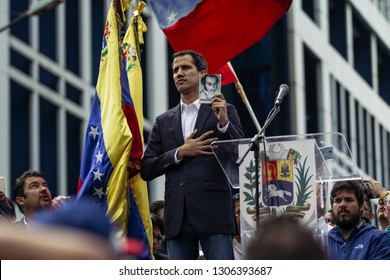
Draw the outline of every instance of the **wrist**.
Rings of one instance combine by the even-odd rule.
[[[177,150],[177,158],[180,162],[182,160],[184,156],[183,155],[180,146]]]
[[[220,122],[222,121],[219,122],[220,128],[224,128],[228,123],[228,121],[224,122]]]

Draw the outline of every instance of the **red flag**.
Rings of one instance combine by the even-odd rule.
[[[226,85],[237,82],[238,80],[238,79],[231,67],[227,64],[225,64],[218,70],[215,73],[221,74],[222,78],[221,82],[223,84],[221,85]]]
[[[292,2],[292,0],[196,0],[179,1],[169,0],[149,0],[149,3],[157,18],[160,27],[163,31],[174,50],[178,51],[187,49],[191,49],[202,53],[208,62],[210,73],[220,73],[219,68],[223,67],[226,63],[264,37],[270,29],[288,10]],[[230,80],[226,76],[225,80]]]

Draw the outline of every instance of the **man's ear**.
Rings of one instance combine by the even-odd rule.
[[[20,196],[17,196],[15,199],[15,201],[18,205],[23,206],[24,206],[24,197]]]
[[[202,70],[199,72],[201,77],[207,74],[207,71],[206,70]]]

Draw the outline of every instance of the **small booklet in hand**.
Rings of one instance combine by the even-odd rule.
[[[215,93],[220,93],[221,91],[221,75],[219,74],[209,74],[207,75],[201,76],[199,81],[200,101],[202,103],[211,103],[211,101]]]

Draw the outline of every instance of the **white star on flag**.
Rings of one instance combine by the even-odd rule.
[[[167,18],[169,23],[174,22],[176,19],[177,13],[176,13],[173,11],[172,11],[168,18]]]
[[[93,195],[98,195],[99,197],[100,200],[104,194],[105,196],[105,194],[102,189],[102,187],[98,188],[95,188],[94,186],[95,193],[94,191]]]
[[[102,159],[103,155],[100,151],[99,149],[98,154],[95,154],[96,159],[96,163],[102,162]]]
[[[98,132],[98,127],[96,127],[90,126],[91,129],[89,133],[91,136],[92,134],[94,139],[95,139],[97,135],[101,134]]]
[[[103,177],[104,173],[101,173],[99,169],[95,170],[97,171],[93,171],[94,176],[94,180],[99,179],[97,180],[102,181],[101,178],[102,175]]]

